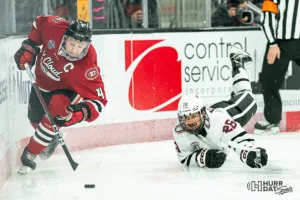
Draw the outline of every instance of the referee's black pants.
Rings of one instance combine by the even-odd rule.
[[[300,65],[300,39],[295,40],[279,40],[278,45],[281,51],[280,55],[280,59],[276,58],[275,62],[270,66],[267,61],[267,57],[269,46],[267,46],[264,58],[263,64],[262,71],[260,75],[259,81],[262,87],[262,95],[263,93],[265,107],[264,108],[264,115],[266,120],[270,123],[278,123],[281,121],[282,107],[282,103],[279,91],[283,83],[288,67],[290,61],[295,61],[299,67]]]

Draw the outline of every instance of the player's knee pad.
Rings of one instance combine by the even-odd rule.
[[[248,91],[246,91],[247,96],[247,100],[248,102],[246,103],[249,103],[247,108],[244,110],[246,110],[248,111],[244,114],[248,114],[248,117],[246,117],[246,123],[248,123],[252,117],[253,116],[254,116],[257,110],[257,103],[253,93]]]
[[[248,91],[243,91],[243,92],[231,99],[232,100],[234,104],[238,114],[234,117],[238,116],[239,117],[235,118],[234,119],[239,122],[241,126],[243,126],[247,124],[256,112],[257,110],[257,104],[254,96],[252,92]]]

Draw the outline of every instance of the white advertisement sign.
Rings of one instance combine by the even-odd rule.
[[[258,76],[255,67],[262,65],[262,61],[265,49],[265,41],[263,33],[259,31],[240,32],[237,31],[233,32],[209,32],[187,33],[166,33],[144,34],[122,35],[112,35],[96,36],[93,41],[100,56],[98,60],[101,68],[106,85],[107,94],[109,102],[106,109],[105,116],[108,121],[119,122],[167,118],[172,118],[176,117],[176,111],[178,100],[182,94],[199,93],[208,105],[218,101],[228,99],[232,89],[231,68],[231,64],[228,53],[228,46],[232,44],[244,49],[252,55],[254,59],[254,66],[251,72],[253,80],[257,80]]]

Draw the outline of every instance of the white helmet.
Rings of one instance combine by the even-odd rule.
[[[205,108],[204,104],[202,100],[198,95],[194,94],[192,95],[186,95],[182,96],[179,102],[178,107],[178,117],[181,127],[186,131],[192,133],[196,133],[203,127],[205,118]],[[187,127],[186,122],[186,118],[191,115],[193,115],[194,114],[199,114],[198,116],[199,118],[198,127],[192,129]]]

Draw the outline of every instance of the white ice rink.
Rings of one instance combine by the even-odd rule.
[[[268,136],[256,136],[257,144],[266,148],[269,156],[268,166],[262,170],[249,168],[239,160],[238,156],[233,151],[228,157],[221,169],[200,169],[196,168],[188,169],[181,166],[176,156],[173,141],[114,146],[72,153],[75,160],[80,164],[76,172],[73,172],[64,155],[56,155],[47,161],[37,160],[38,167],[36,171],[24,176],[15,173],[0,193],[0,200],[118,200],[180,200],[197,199],[201,200],[220,199],[232,200],[237,199],[242,200],[246,199],[253,200],[262,199],[266,200],[281,199],[291,200],[296,199],[300,200],[300,133],[281,133],[280,135]],[[280,195],[273,192],[254,192],[247,189],[248,181],[282,181],[285,186],[292,187],[293,192]],[[85,189],[83,184],[96,184],[95,189]]]

